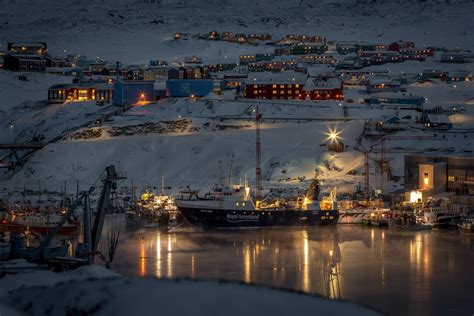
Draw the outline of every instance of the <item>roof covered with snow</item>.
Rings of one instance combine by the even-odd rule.
[[[285,71],[280,73],[266,72],[250,73],[247,80],[247,84],[305,84],[308,75],[303,73],[292,71]]]
[[[342,84],[342,80],[338,78],[331,78],[327,80],[315,79],[309,78],[311,79],[308,79],[303,89],[305,91],[311,91],[317,89],[336,89],[340,88]]]

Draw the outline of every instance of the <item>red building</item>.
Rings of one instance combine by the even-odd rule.
[[[244,91],[245,98],[262,99],[298,99],[303,100],[307,99],[314,100],[344,100],[343,85],[342,80],[335,78],[325,80],[313,78],[308,78],[307,74],[300,73],[292,71],[277,73],[255,73],[249,74]]]
[[[303,90],[306,99],[317,100],[344,100],[343,82],[340,78],[332,78],[325,80],[315,78],[313,79],[309,79],[304,86]]]
[[[400,51],[400,49],[403,49],[414,48],[415,46],[414,42],[410,42],[398,41],[399,42],[395,42],[391,43],[388,47],[388,50],[393,51]]]

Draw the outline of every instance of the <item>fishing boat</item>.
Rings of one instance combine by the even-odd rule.
[[[52,231],[58,224],[58,223],[64,219],[64,213],[60,210],[43,211],[35,210],[25,210],[27,211],[14,212],[12,211],[7,218],[4,218],[0,225],[0,230],[4,232],[8,231],[16,234],[28,232],[44,235]],[[60,228],[59,233],[61,235],[70,235],[77,234],[80,229],[80,222],[75,218],[71,218]]]
[[[127,229],[135,230],[141,228],[156,228],[173,226],[176,221],[172,220],[176,218],[177,209],[174,205],[172,196],[163,195],[156,195],[147,189],[136,202],[132,200],[131,208],[125,213],[126,225]]]
[[[462,220],[457,226],[460,233],[465,234],[474,234],[474,218],[467,218],[469,219]]]

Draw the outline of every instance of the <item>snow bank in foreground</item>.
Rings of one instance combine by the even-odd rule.
[[[319,315],[376,315],[376,313],[365,308],[348,303],[328,300],[323,298],[266,288],[225,282],[205,281],[148,279],[138,278],[132,279],[115,278],[111,279],[80,281],[72,281],[68,283],[61,283],[54,287],[37,287],[21,289],[9,297],[9,304],[26,313],[36,315],[86,315],[158,315],[254,315],[303,315],[315,313]]]
[[[5,298],[10,293],[26,287],[35,286],[53,286],[59,283],[77,280],[108,278],[120,278],[121,275],[100,266],[94,265],[90,266],[81,267],[75,270],[67,271],[63,273],[55,273],[48,270],[43,270],[26,273],[22,273],[14,275],[8,275],[1,279],[0,280],[0,300]],[[0,315],[8,315],[6,314],[2,314],[0,306]]]

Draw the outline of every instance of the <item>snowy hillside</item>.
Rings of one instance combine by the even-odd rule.
[[[196,0],[183,1],[163,0],[127,0],[65,1],[3,0],[3,8],[0,12],[0,38],[4,46],[9,41],[26,40],[47,41],[52,54],[81,53],[129,62],[148,60],[152,58],[166,58],[175,57],[177,49],[182,54],[188,54],[197,49],[205,58],[212,49],[222,49],[222,56],[232,53],[231,46],[202,43],[197,47],[181,43],[170,43],[169,40],[175,32],[205,32],[216,29],[237,32],[269,32],[276,35],[291,33],[307,33],[324,35],[330,40],[360,40],[386,42],[403,39],[416,41],[422,46],[461,46],[474,49],[474,23],[471,15],[474,5],[473,1],[416,1],[392,0],[378,1],[356,0],[311,0],[289,1],[284,0],[266,1],[218,1]]]
[[[147,64],[150,59],[164,59],[170,62],[197,54],[205,62],[237,62],[240,54],[273,50],[269,45],[254,46],[218,41],[190,40],[172,41],[175,32],[208,32],[213,30],[252,33],[267,32],[277,37],[289,33],[321,34],[329,40],[347,40],[386,44],[398,40],[414,40],[419,48],[433,46],[474,49],[473,1],[415,1],[391,0],[379,1],[351,0],[291,1],[283,0],[267,1],[145,0],[45,1],[23,0],[10,1],[0,0],[3,8],[0,12],[0,50],[5,49],[6,42],[21,40],[46,41],[51,55],[84,54],[90,58],[98,56],[110,61]],[[114,117],[101,126],[91,127],[97,116],[111,109],[98,107],[92,102],[79,102],[47,106],[47,87],[55,83],[71,82],[72,78],[40,74],[29,75],[29,81],[21,82],[16,79],[17,74],[0,71],[0,113],[3,119],[0,123],[0,142],[27,142],[39,135],[46,141],[56,138],[71,127],[83,128],[36,153],[24,167],[2,180],[1,186],[20,188],[45,180],[50,188],[59,188],[64,181],[80,181],[82,186],[87,187],[108,164],[116,164],[118,169],[128,173],[128,180],[140,185],[156,185],[159,181],[160,169],[165,169],[165,181],[176,190],[189,184],[209,187],[216,181],[219,160],[226,171],[231,155],[235,155],[234,170],[235,182],[247,174],[253,179],[255,164],[255,138],[253,117],[244,111],[253,105],[248,99],[237,102],[170,100],[131,110],[123,116]],[[364,156],[353,148],[366,120],[393,115],[410,117],[412,125],[420,114],[415,111],[403,112],[357,104],[367,97],[359,88],[346,87],[346,98],[357,101],[349,106],[347,121],[342,120],[343,112],[339,102],[325,102],[322,107],[267,105],[261,106],[264,118],[262,138],[264,180],[273,184],[295,183],[313,176],[316,169],[328,186],[338,185],[341,191],[351,192],[356,184],[363,182]],[[408,93],[426,97],[425,107],[466,105],[466,113],[450,115],[449,119],[459,128],[474,129],[472,102],[474,98],[472,82],[452,84],[434,82],[409,85]],[[417,74],[425,69],[462,70],[474,71],[473,64],[439,64],[439,57],[422,63],[415,61],[371,67],[370,70],[385,70],[394,75],[406,73]],[[473,148],[472,138],[449,134],[440,142],[391,142],[388,147],[427,148],[435,147],[439,150]],[[325,132],[337,126],[348,151],[332,156],[327,153]],[[389,155],[393,178],[388,189],[399,189],[403,183],[403,153]],[[372,175],[378,173],[374,160],[370,166]],[[176,129],[179,120],[187,120],[181,129]],[[289,122],[275,121],[275,118],[292,118]],[[222,116],[234,116],[236,120],[221,120]],[[370,180],[375,188],[377,180]]]

